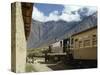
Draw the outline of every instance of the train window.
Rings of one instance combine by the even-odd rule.
[[[75,39],[75,41],[78,41],[78,39]]]
[[[68,46],[70,43],[69,39],[67,42]]]
[[[90,40],[88,39],[86,40],[84,40],[84,47],[89,47],[90,45]]]
[[[73,37],[71,40],[71,44],[73,44]]]
[[[71,38],[71,48],[73,48],[73,42],[74,42],[73,38]]]
[[[79,48],[82,48],[82,41],[79,41]]]
[[[62,47],[62,41],[60,41],[60,47]]]
[[[98,36],[94,35],[92,37],[92,45],[97,45],[97,37]]]
[[[78,39],[75,39],[75,48],[78,48]]]

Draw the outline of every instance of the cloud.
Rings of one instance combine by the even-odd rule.
[[[80,9],[81,8],[83,7],[81,6],[72,6],[64,5],[64,9],[63,12],[69,14],[71,14],[72,11],[76,11]]]
[[[58,15],[57,17],[58,11],[53,11],[53,12],[48,15],[50,16],[45,16],[43,12],[39,11],[34,5],[33,10],[32,17],[35,21],[36,20],[43,22],[50,21],[54,20],[55,21],[59,20]]]
[[[81,8],[77,11],[80,16],[81,19],[87,16],[89,16],[96,12],[97,10],[97,8],[95,7],[84,7],[82,8]]]
[[[44,21],[45,19],[45,17],[43,13],[39,11],[36,7],[33,7],[33,9],[32,18],[39,21]]]
[[[87,11],[86,16],[87,16],[91,15],[97,11],[97,7],[89,7],[91,8],[87,7],[86,8],[88,9],[88,13]]]
[[[64,5],[64,10],[62,11],[62,15],[60,16],[60,20],[61,19],[68,22],[75,21],[80,21],[81,20],[80,17],[80,15],[76,12],[81,8],[83,7],[77,6],[70,6],[66,5],[68,6]]]
[[[50,13],[48,17],[46,17],[45,21],[53,21],[51,20],[55,21],[58,21],[59,19],[58,11],[53,11],[55,12]]]
[[[64,5],[64,7],[63,12],[62,10],[60,15],[58,11],[56,11],[56,10],[50,13],[49,16],[45,16],[43,12],[39,11],[34,5],[33,10],[33,17],[32,15],[33,19],[44,22],[50,21],[54,21],[63,20],[68,22],[75,21],[79,21],[83,18],[80,17],[84,16],[88,16],[92,14],[97,11],[96,7],[90,7],[76,6],[68,6]]]
[[[80,21],[81,19],[80,20],[80,16],[76,11],[75,14],[68,14],[64,13],[60,16],[60,20],[61,19],[68,22],[75,21]]]

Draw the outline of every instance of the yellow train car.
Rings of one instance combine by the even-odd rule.
[[[79,67],[84,68],[88,68],[93,67],[91,68],[95,67],[93,68],[97,67],[97,26],[94,27],[86,29],[83,31],[76,33],[65,39],[61,41],[57,42],[56,46],[58,47],[55,47],[55,43],[51,45],[53,46],[50,48],[51,52],[52,53],[48,53],[49,56],[48,57],[52,56],[51,60],[52,59],[54,58],[54,56],[60,58],[62,57],[63,55],[63,59],[59,59],[61,60],[68,64],[68,63],[74,67],[77,68],[81,68]],[[62,53],[62,56],[61,55]]]
[[[60,42],[57,43],[59,43],[59,47],[57,46],[58,47],[56,51],[57,52],[59,52],[59,48],[60,49],[60,53],[67,53],[67,55],[72,55],[73,59],[80,60],[94,60],[92,61],[97,60],[97,26],[94,27],[90,28],[89,28],[85,30],[78,33],[76,33],[72,35],[70,36],[72,37],[67,38],[62,41],[62,45],[63,49],[61,49],[60,48]],[[54,49],[55,47],[54,48],[52,46],[52,51],[56,50]]]
[[[72,35],[70,38],[66,39],[68,41],[65,41],[64,47],[67,48],[63,50],[68,51],[68,49],[71,54],[72,52],[73,58],[73,59],[82,60],[97,60],[97,27],[94,27],[90,28],[86,30]]]
[[[87,68],[91,67],[94,68],[92,67],[96,68],[97,66],[97,26],[93,27],[78,33],[76,33],[72,35],[68,38],[63,40],[63,52],[66,52],[67,54],[67,58],[64,60],[69,59],[67,62],[69,61],[70,64],[74,64],[74,66],[83,67],[81,68],[86,68],[87,66]]]

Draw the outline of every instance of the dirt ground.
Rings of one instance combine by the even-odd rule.
[[[33,72],[43,72],[44,71],[66,70],[66,69],[73,68],[71,66],[67,66],[60,61],[59,62],[56,62],[57,63],[50,61],[45,63],[45,59],[44,58],[34,58],[34,63],[27,63],[27,66],[30,66],[30,68],[28,67],[29,69],[27,69],[27,72],[33,71]],[[31,70],[30,69],[31,68]],[[30,70],[30,71],[29,71]]]

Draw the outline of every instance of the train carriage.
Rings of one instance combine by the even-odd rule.
[[[74,59],[90,60],[96,60],[97,58],[97,27],[92,27],[94,28],[91,28],[81,32],[75,34],[70,37],[70,49],[72,52]]]
[[[65,63],[70,63],[72,65],[76,66],[76,65],[80,67],[88,67],[86,68],[91,67],[96,67],[97,65],[97,26],[93,27],[86,29],[83,31],[76,33],[65,39],[57,41],[57,42],[50,45],[49,48],[49,53],[48,51],[46,56],[47,60],[57,60],[54,58],[60,59],[57,61],[63,61]]]
[[[63,51],[67,52],[67,54],[72,55],[73,60],[72,58],[71,61],[72,62],[69,61],[70,63],[75,65],[77,64],[82,66],[80,67],[84,66],[82,67],[96,67],[97,65],[97,27],[93,27],[91,28],[90,28],[86,30],[72,35],[68,38],[63,40],[64,41],[63,46],[63,48],[64,46]],[[71,58],[69,55],[69,59]],[[76,63],[77,62],[79,63]]]

